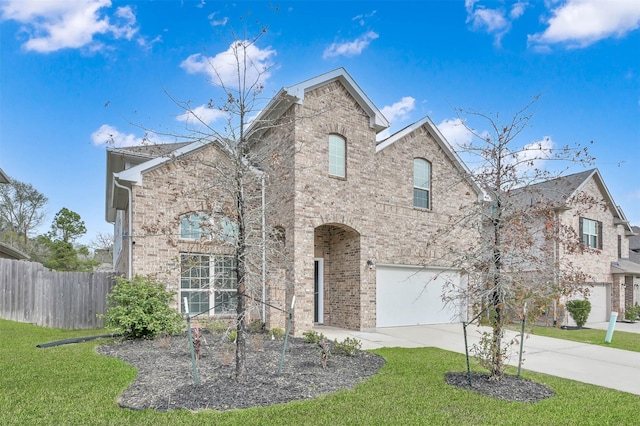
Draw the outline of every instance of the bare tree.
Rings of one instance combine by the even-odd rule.
[[[195,154],[174,158],[175,164],[198,181],[197,187],[172,188],[175,202],[184,206],[174,219],[190,229],[194,238],[193,253],[201,253],[206,249],[212,254],[226,254],[219,262],[225,269],[220,275],[235,285],[235,322],[236,338],[235,375],[237,380],[243,381],[246,375],[245,358],[246,353],[247,323],[250,308],[258,306],[252,300],[260,300],[259,282],[264,271],[264,258],[271,231],[266,228],[264,192],[266,159],[250,147],[256,142],[255,135],[247,135],[247,128],[267,100],[262,98],[264,81],[269,75],[271,65],[258,55],[265,53],[255,46],[266,31],[264,27],[256,37],[238,37],[234,33],[224,63],[199,57],[201,67],[206,66],[217,95],[211,98],[205,108],[192,106],[191,101],[181,101],[170,95],[171,99],[184,111],[182,117],[186,127],[186,133],[159,132],[155,130],[150,133],[184,142],[195,143],[212,150],[213,154]],[[145,224],[146,235],[166,235],[171,245],[178,244],[171,227],[159,220],[154,224]],[[179,260],[182,275],[188,275],[200,267],[201,258],[195,254]],[[278,125],[266,119],[260,122],[253,121],[253,128],[263,129]],[[226,295],[215,302],[228,308],[233,305]],[[203,169],[209,170],[201,176],[195,176]],[[212,115],[218,118],[213,123],[208,118]]]
[[[0,230],[5,231],[11,231],[18,235],[26,247],[29,238],[34,230],[41,225],[46,215],[44,208],[48,201],[47,197],[42,194],[30,184],[21,182],[12,178],[10,184],[0,185]]]
[[[444,241],[444,235],[452,235],[451,227],[459,228],[456,235],[468,235],[472,244],[463,253],[448,249],[454,265],[467,272],[468,284],[466,288],[449,292],[444,298],[469,301],[476,313],[484,312],[493,331],[484,334],[481,343],[474,348],[483,366],[488,367],[492,379],[499,380],[503,375],[508,342],[503,342],[506,325],[524,314],[525,301],[532,317],[545,309],[553,299],[580,291],[587,278],[579,269],[569,263],[558,265],[557,250],[560,245],[567,251],[584,250],[575,231],[555,220],[558,196],[550,196],[550,191],[566,191],[559,182],[555,188],[549,184],[538,186],[540,182],[551,182],[572,164],[589,164],[592,160],[586,148],[579,145],[554,148],[548,139],[523,145],[518,140],[532,118],[531,108],[539,97],[535,97],[531,102],[504,123],[499,117],[476,112],[460,111],[465,117],[473,117],[488,125],[490,130],[482,132],[472,129],[461,117],[461,122],[474,137],[472,141],[459,147],[459,151],[473,167],[469,175],[486,193],[485,199],[452,219],[450,225],[439,230],[434,240]],[[561,163],[560,171],[551,172],[545,167],[554,162]]]

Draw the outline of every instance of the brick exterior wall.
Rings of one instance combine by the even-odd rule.
[[[299,336],[314,325],[314,258],[324,259],[324,324],[354,329],[368,329],[376,326],[376,265],[390,264],[446,267],[451,264],[450,249],[461,251],[474,244],[473,234],[452,226],[464,209],[477,201],[477,194],[425,124],[389,145],[377,150],[375,133],[369,116],[339,81],[333,81],[305,93],[303,102],[291,106],[262,134],[252,142],[250,162],[264,171],[266,197],[265,214],[268,236],[265,249],[268,267],[266,271],[267,303],[267,327],[285,327],[288,309],[295,294],[296,301],[292,331]],[[229,212],[233,202],[225,176],[230,175],[229,159],[214,145],[208,145],[181,159],[174,159],[144,173],[142,185],[133,186],[133,269],[135,274],[148,275],[164,283],[173,291],[180,291],[179,253],[221,254],[230,252],[231,248],[222,244],[179,239],[180,214],[200,211]],[[560,256],[579,264],[595,281],[613,284],[613,291],[625,292],[621,284],[617,291],[611,277],[609,262],[616,259],[618,235],[622,235],[623,252],[628,252],[628,240],[621,225],[614,225],[611,211],[598,205],[577,202],[572,209],[561,213],[560,221],[577,229],[580,216],[603,222],[603,248],[599,253],[571,254],[560,252]],[[430,209],[413,208],[413,158],[423,158],[431,164]],[[346,139],[346,178],[329,176],[329,137],[333,133]],[[250,236],[260,249],[260,174],[255,174],[249,196],[252,211]],[[259,299],[263,272],[256,266],[249,271],[248,286]],[[125,273],[128,245],[125,239],[116,269]],[[583,188],[587,194],[602,200],[602,193],[593,181]],[[253,251],[250,260],[251,265],[260,265],[261,251]],[[251,317],[258,318],[263,307],[253,303]],[[127,230],[127,215],[124,211],[122,229]]]
[[[571,262],[575,265],[579,265],[582,271],[589,276],[590,281],[585,283],[587,286],[594,283],[606,284],[611,297],[611,310],[619,313],[619,317],[624,317],[625,297],[625,276],[611,275],[611,262],[618,260],[618,245],[620,240],[621,245],[620,249],[623,255],[629,251],[629,238],[625,234],[623,225],[614,223],[614,213],[609,205],[605,203],[604,195],[595,180],[593,178],[586,182],[579,194],[575,196],[574,200],[569,200],[568,204],[572,208],[561,213],[560,219],[564,224],[572,227],[579,235],[579,225],[580,217],[601,222],[602,226],[602,249],[588,250],[581,253],[569,253],[560,246],[560,258],[565,262]]]
[[[422,128],[376,153],[375,131],[370,127],[370,118],[339,82],[333,82],[306,93],[303,105],[295,105],[287,114],[296,116],[296,120],[287,125],[280,125],[265,134],[253,147],[258,157],[268,159],[270,183],[267,187],[270,226],[283,226],[286,236],[286,247],[282,265],[286,279],[275,291],[286,293],[286,303],[296,294],[294,328],[297,335],[313,327],[314,258],[324,258],[324,323],[352,329],[374,328],[376,324],[376,271],[366,261],[383,264],[410,264],[444,266],[448,264],[443,248],[438,248],[428,236],[449,223],[461,206],[477,201],[477,196],[427,130]],[[432,210],[413,208],[413,161],[415,157],[425,158],[432,163]],[[338,134],[347,141],[346,179],[330,176],[328,170],[328,140],[330,134]],[[448,244],[469,245],[468,240],[458,237],[449,239]]]

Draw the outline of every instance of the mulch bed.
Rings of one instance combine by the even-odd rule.
[[[187,335],[149,340],[125,340],[99,346],[97,352],[125,361],[138,369],[138,374],[133,384],[117,400],[121,407],[139,410],[148,408],[164,411],[184,408],[193,411],[204,409],[227,410],[269,405],[298,400],[313,399],[320,395],[333,393],[342,389],[350,389],[363,380],[377,373],[385,362],[381,356],[360,350],[355,356],[332,354],[328,360],[326,369],[322,367],[320,347],[298,338],[289,338],[281,375],[278,374],[283,345],[283,340],[268,340],[264,334],[249,334],[246,351],[246,379],[239,383],[235,378],[235,346],[229,342],[227,336],[204,332],[204,342],[197,365],[199,384],[195,385]]]
[[[535,402],[554,396],[553,391],[546,386],[520,377],[505,374],[500,380],[489,380],[490,374],[471,372],[471,385],[470,387],[467,372],[452,372],[446,374],[445,379],[448,384],[462,388],[467,389],[506,401]]]
[[[203,344],[197,367],[199,385],[194,383],[191,355],[186,334],[152,340],[119,340],[98,347],[97,351],[101,354],[121,359],[139,370],[132,385],[120,395],[118,402],[121,407],[135,410],[152,409],[163,411],[182,409],[196,411],[204,409],[227,410],[270,405],[298,400],[305,400],[351,388],[376,373],[386,363],[380,355],[358,350],[354,357],[332,353],[325,368],[322,367],[320,348],[299,338],[290,338],[283,363],[282,374],[278,375],[283,345],[283,340],[269,340],[265,334],[249,334],[247,344],[245,381],[240,382],[235,379],[235,347],[224,334],[214,334],[204,331]],[[553,396],[553,392],[546,386],[518,377],[506,375],[499,381],[489,381],[489,374],[472,373],[472,387],[468,386],[467,372],[449,372],[444,377],[448,384],[508,401],[535,402]]]

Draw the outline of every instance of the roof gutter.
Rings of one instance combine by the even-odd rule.
[[[132,193],[131,188],[118,183],[117,179],[114,175],[114,179],[113,181],[114,185],[118,187],[127,191],[128,197],[128,229],[127,233],[128,245],[128,264],[127,279],[131,281],[132,275],[132,246],[133,248],[132,239]]]

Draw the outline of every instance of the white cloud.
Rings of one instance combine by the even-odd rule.
[[[326,48],[323,54],[323,59],[339,56],[345,56],[350,57],[358,55],[369,45],[371,41],[376,39],[380,36],[373,31],[369,31],[352,41],[348,41],[340,43],[332,43],[330,46]]]
[[[392,123],[396,120],[401,120],[405,118],[409,112],[413,110],[415,106],[415,99],[412,97],[403,97],[400,101],[396,102],[392,105],[383,107],[381,111],[384,116]]]
[[[373,10],[372,12],[365,14],[361,14],[356,16],[352,18],[352,21],[356,21],[358,22],[360,26],[364,26],[365,22],[365,19],[368,18],[372,17],[376,14],[376,10]]]
[[[223,17],[219,19],[214,19],[217,14],[217,12],[212,12],[214,13],[209,14],[207,18],[209,19],[211,26],[223,26],[227,24],[229,18],[227,17]]]
[[[176,117],[178,121],[186,122],[190,122],[194,124],[198,125],[202,124],[209,125],[221,118],[225,118],[226,114],[218,109],[214,108],[209,108],[208,105],[202,105],[195,108]]]
[[[99,50],[102,45],[93,38],[97,35],[111,34],[115,39],[122,38],[130,40],[137,31],[135,15],[129,6],[117,8],[112,17],[114,23],[101,10],[111,7],[111,0],[7,0],[0,3],[1,20],[14,20],[23,24],[23,30],[29,38],[23,45],[26,50],[47,53],[66,48],[78,48],[87,47],[92,50]]]
[[[106,146],[118,148],[123,147],[146,145],[148,144],[165,143],[155,135],[151,134],[144,137],[138,137],[132,134],[122,133],[114,127],[110,125],[104,124],[91,134],[91,140],[95,146]]]
[[[208,74],[213,84],[217,84],[222,83],[236,88],[238,84],[238,61],[242,58],[245,52],[248,59],[248,66],[246,78],[247,82],[255,82],[259,80],[263,85],[271,75],[269,69],[273,66],[272,57],[276,55],[276,51],[270,48],[261,49],[248,41],[234,41],[227,50],[219,53],[212,57],[204,56],[200,54],[192,54],[179,65],[188,72],[193,74],[200,73]]]
[[[530,44],[546,45],[558,43],[566,43],[571,47],[585,47],[599,40],[614,36],[620,37],[640,27],[640,0],[568,0],[556,8],[551,10],[552,16],[548,21],[548,27],[544,32],[527,36]]]
[[[521,150],[513,152],[512,156],[506,158],[507,165],[511,165],[515,167],[515,170],[518,175],[522,176],[526,175],[527,171],[534,169],[542,169],[547,160],[551,157],[554,144],[552,140],[549,136],[544,136],[541,140],[532,142],[524,146]]]
[[[465,126],[461,118],[455,118],[453,119],[445,119],[437,126],[440,131],[453,148],[457,150],[466,145],[470,144],[473,140],[474,136],[472,132]]]
[[[466,22],[471,24],[472,30],[485,32],[494,36],[494,44],[500,45],[502,37],[512,29],[512,22],[522,16],[528,6],[528,2],[522,1],[514,2],[508,11],[504,7],[492,8],[488,8],[482,5],[476,0],[466,0],[465,5],[467,12],[467,17]]]

